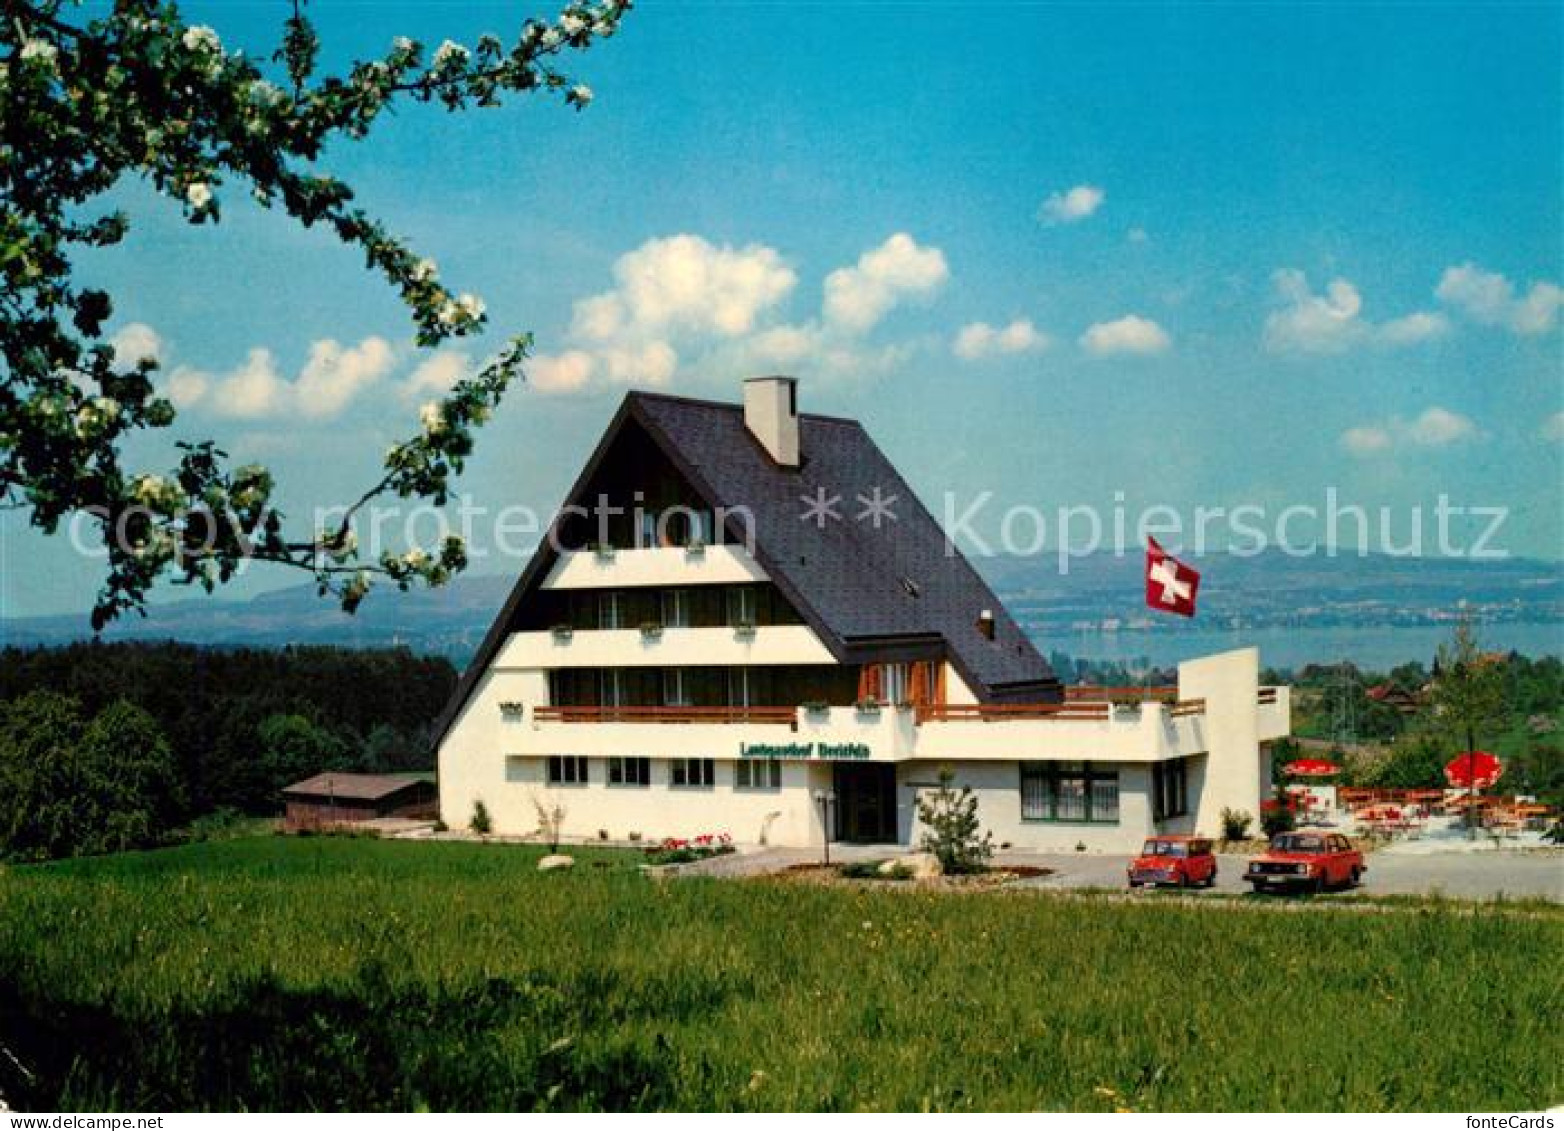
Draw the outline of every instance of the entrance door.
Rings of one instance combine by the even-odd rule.
[[[887,764],[838,762],[834,764],[834,788],[837,798],[835,839],[851,843],[893,843],[897,841],[895,767]]]

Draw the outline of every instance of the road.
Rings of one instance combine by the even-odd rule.
[[[1392,894],[1409,895],[1441,895],[1457,899],[1543,898],[1564,902],[1564,855],[1556,853],[1492,851],[1415,855],[1383,851],[1367,856],[1367,871],[1362,884],[1352,895],[1363,897]],[[1054,868],[1057,874],[1035,881],[1035,886],[1054,889],[1125,888],[1128,855],[1003,855],[1012,862]],[[1246,893],[1250,886],[1242,881],[1247,857],[1219,855],[1218,881],[1212,892]]]

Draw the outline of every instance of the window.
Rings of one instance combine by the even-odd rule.
[[[661,618],[663,626],[671,628],[689,627],[691,623],[689,594],[683,590],[668,590],[661,593]]]
[[[743,586],[727,589],[727,622],[729,626],[752,625],[757,624],[757,602],[755,590],[751,587]]]
[[[623,607],[620,594],[616,592],[604,592],[597,595],[597,628],[602,629],[617,629],[623,627]]]
[[[714,786],[714,764],[711,758],[680,758],[672,760],[670,767],[670,784],[675,787],[688,788],[704,788]]]
[[[645,757],[622,757],[617,756],[608,758],[608,784],[612,786],[645,787],[650,785],[650,759]]]
[[[735,764],[735,787],[741,789],[766,790],[777,790],[781,788],[781,765],[777,759],[756,759],[754,760],[741,760]]]
[[[731,706],[747,707],[752,705],[750,677],[749,669],[741,667],[735,667],[727,669],[727,704]]]
[[[589,783],[588,768],[588,758],[581,756],[549,756],[547,760],[547,782],[551,785],[584,785]]]
[[[1186,815],[1188,811],[1187,782],[1187,759],[1154,764],[1152,778],[1152,793],[1153,819],[1159,821]]]
[[[1022,820],[1088,823],[1117,823],[1119,818],[1119,784],[1117,772],[1094,767],[1088,762],[1058,762],[1054,763],[1022,763],[1020,769]]]
[[[904,663],[889,663],[881,665],[881,678],[880,697],[882,701],[894,705],[908,701],[910,697],[909,684],[909,665]]]
[[[653,548],[658,545],[657,528],[657,516],[655,512],[643,509],[638,509],[639,527],[638,526],[637,546],[641,548]]]
[[[627,705],[623,675],[621,669],[600,669],[598,674],[599,682],[599,704],[608,707]]]
[[[670,668],[663,671],[662,676],[663,706],[692,706],[693,702],[686,670],[679,668]]]

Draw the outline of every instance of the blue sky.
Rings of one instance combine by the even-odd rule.
[[[1560,327],[1564,277],[1564,18],[1558,5],[1211,5],[647,3],[573,67],[597,96],[583,115],[542,99],[460,116],[410,106],[365,143],[337,148],[323,164],[356,186],[361,202],[438,262],[447,284],[485,298],[496,338],[530,328],[545,359],[484,431],[464,486],[481,505],[554,507],[626,387],[733,398],[740,377],[779,369],[800,375],[805,408],[860,417],[937,512],[944,491],[1040,508],[1111,504],[1117,491],[1133,506],[1321,505],[1327,486],[1364,507],[1432,507],[1436,496],[1510,511],[1497,541],[1514,554],[1564,557],[1564,387]],[[126,244],[80,265],[117,294],[119,326],[148,326],[188,402],[176,431],[220,437],[237,457],[269,461],[287,485],[282,502],[297,514],[350,497],[373,477],[386,442],[416,428],[418,402],[461,358],[424,368],[395,297],[331,239],[247,206],[238,188],[220,186],[224,224],[190,229],[173,203],[126,185],[135,228]],[[437,42],[512,31],[531,9],[510,4],[320,3],[312,5],[332,64],[382,51],[396,33]],[[97,585],[94,564],[6,515],[0,597],[7,615],[85,610]],[[262,54],[274,44],[283,4],[189,4],[229,45]],[[242,592],[300,580],[275,570],[249,579]],[[146,444],[136,454],[156,469],[163,450]]]

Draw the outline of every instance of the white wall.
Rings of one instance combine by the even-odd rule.
[[[1257,648],[1245,648],[1181,663],[1178,670],[1179,694],[1184,699],[1203,698],[1206,702],[1204,720],[1207,760],[1196,812],[1197,826],[1204,832],[1220,832],[1222,808],[1246,811],[1258,821],[1258,806],[1269,778],[1261,776],[1267,765],[1259,743],[1258,689],[1259,657]]]
[[[1082,842],[1089,852],[1128,852],[1139,846],[1144,837],[1155,830],[1151,817],[1151,769],[1148,765],[1118,764],[1102,766],[1118,770],[1120,815],[1116,824],[1024,821],[1021,816],[1020,772],[1019,763],[982,762],[917,762],[898,767],[898,827],[904,841],[915,844],[923,832],[915,817],[915,798],[920,789],[937,787],[939,770],[947,766],[954,775],[953,787],[971,786],[978,800],[978,813],[984,828],[992,833],[996,845],[1007,842],[1017,849],[1054,852],[1074,852]]]

